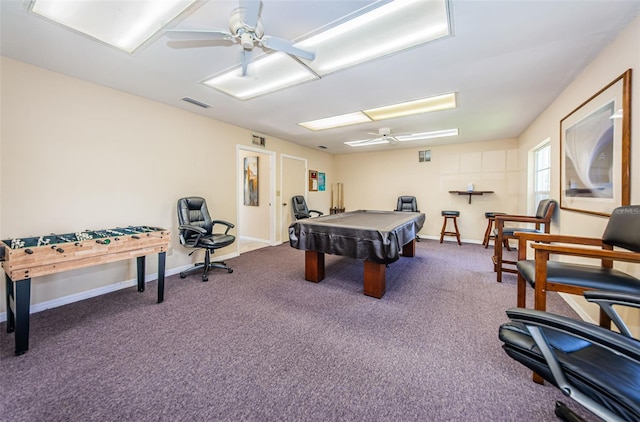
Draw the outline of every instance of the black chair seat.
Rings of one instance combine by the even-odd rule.
[[[602,347],[597,347],[584,340],[548,329],[543,329],[544,334],[548,342],[552,347],[568,381],[577,388],[580,392],[626,420],[640,420],[640,366],[627,358]],[[538,347],[524,324],[517,322],[511,322],[501,325],[498,336],[504,343],[503,348],[510,357],[526,366],[557,387],[556,381]]]
[[[547,261],[547,282],[564,284],[591,289],[607,290],[625,293],[631,293],[640,294],[640,280],[623,272],[616,269],[586,265],[554,261]],[[517,264],[518,271],[531,286],[535,288],[535,260],[520,260]]]
[[[226,234],[214,234],[208,238],[204,240],[201,239],[201,243],[204,245],[208,245],[213,247],[214,245],[218,248],[224,247],[232,244],[235,240],[235,236]]]

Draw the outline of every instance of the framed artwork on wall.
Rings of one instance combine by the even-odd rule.
[[[318,175],[318,190],[321,191],[325,191],[326,189],[326,176],[324,172],[319,172]]]
[[[631,73],[629,69],[591,97],[560,121],[560,207],[569,210],[605,216],[610,216],[614,208],[630,203],[630,159]]]
[[[318,171],[314,170],[309,170],[309,191],[318,191]]]
[[[244,206],[259,206],[259,202],[258,189],[259,185],[258,170],[258,157],[244,157]]]

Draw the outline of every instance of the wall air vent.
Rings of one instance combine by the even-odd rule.
[[[208,108],[213,106],[210,105],[197,100],[193,99],[189,97],[185,97],[181,99],[184,101],[203,108]]]
[[[263,147],[267,146],[266,145],[266,141],[265,137],[260,136],[253,134],[252,135],[252,144],[255,145]]]

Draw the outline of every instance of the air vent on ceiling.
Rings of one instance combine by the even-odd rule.
[[[181,99],[184,101],[203,108],[208,108],[213,106],[210,105],[197,100],[193,99],[189,97],[185,97]]]

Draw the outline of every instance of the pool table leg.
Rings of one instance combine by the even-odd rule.
[[[324,279],[325,275],[325,258],[324,253],[314,251],[306,250],[305,253],[305,280],[315,282],[319,282]]]
[[[385,279],[386,281],[386,265],[366,260],[364,262],[364,294],[371,297],[380,298],[385,294],[386,288]]]
[[[415,256],[416,248],[416,241],[414,238],[413,240],[403,246],[402,253],[403,256],[408,257],[413,257]]]

